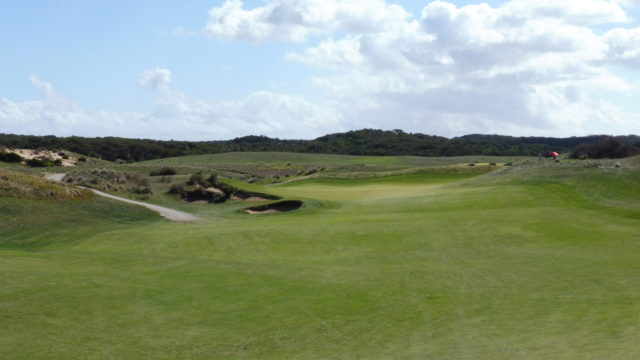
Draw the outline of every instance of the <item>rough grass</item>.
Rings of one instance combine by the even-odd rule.
[[[640,178],[630,169],[522,169],[495,175],[438,177],[426,174],[355,180],[323,179],[276,186],[250,186],[291,198],[300,195],[309,206],[298,212],[253,217],[239,212],[241,203],[196,207],[204,220],[196,224],[172,224],[125,207],[126,221],[121,209],[102,207],[108,203],[85,202],[93,207],[58,207],[49,202],[0,198],[0,208],[14,223],[0,228],[1,237],[14,239],[0,250],[0,358],[37,358],[342,359],[636,359],[640,351],[637,335],[640,330],[640,209],[636,208]],[[95,234],[83,226],[62,230],[65,219],[76,218],[81,223],[102,218]],[[38,231],[32,231],[25,215],[49,213],[57,208],[56,218],[38,220]]]
[[[42,179],[38,177],[4,168],[0,168],[0,197],[10,197],[24,199],[42,199],[59,201],[64,200],[83,199],[92,196],[87,191],[71,186]]]
[[[137,164],[156,165],[195,165],[228,164],[287,164],[344,165],[353,164],[372,165],[405,166],[439,166],[475,162],[504,162],[525,159],[526,157],[473,156],[445,157],[390,156],[363,156],[320,154],[304,154],[277,152],[238,152],[234,153],[227,153],[178,157],[141,162]]]
[[[263,183],[275,183],[293,178],[311,175],[315,177],[334,177],[338,176],[359,177],[368,177],[387,174],[415,172],[422,171],[427,168],[476,163],[501,163],[519,161],[526,157],[468,156],[462,157],[371,156],[330,155],[326,154],[296,154],[276,152],[264,152],[256,153],[246,152],[244,153],[230,153],[190,156],[148,161],[127,165],[131,169],[142,172],[156,171],[164,166],[171,166],[182,174],[200,170],[205,171],[216,171],[222,176],[245,180],[259,181]]]

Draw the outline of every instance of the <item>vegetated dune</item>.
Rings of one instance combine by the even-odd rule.
[[[90,197],[90,193],[82,189],[72,186],[13,171],[0,168],[0,197],[24,198],[29,199],[63,200],[80,199]]]
[[[67,151],[55,150],[48,150],[26,149],[4,149],[4,151],[14,153],[19,155],[23,158],[27,160],[34,159],[49,159],[54,161],[57,160],[61,161],[62,166],[67,167],[75,166],[78,159],[76,155]]]
[[[640,169],[640,155],[637,155],[637,156],[621,159],[620,162],[622,165],[629,168]]]
[[[245,208],[245,212],[252,215],[267,214],[277,213],[288,212],[300,209],[304,202],[297,200],[287,200],[275,203],[257,206],[246,209]]]

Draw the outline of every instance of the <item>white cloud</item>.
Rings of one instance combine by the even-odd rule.
[[[621,5],[625,5],[626,1],[588,0],[512,0],[503,6],[504,10],[514,19],[531,18],[553,18],[560,19],[565,22],[585,24],[622,23],[629,21],[627,14]]]
[[[485,4],[458,7],[446,1],[434,1],[426,5],[418,21],[410,19],[395,29],[381,28],[363,33],[351,33],[340,39],[326,39],[302,52],[286,54],[288,59],[331,71],[330,75],[314,78],[313,82],[333,96],[333,105],[344,113],[344,117],[355,123],[384,128],[403,127],[408,130],[453,135],[475,132],[508,132],[516,134],[583,134],[602,130],[606,132],[637,132],[638,123],[613,104],[598,100],[602,91],[630,92],[637,86],[612,74],[609,68],[613,63],[632,67],[637,66],[640,54],[638,30],[616,29],[604,35],[598,34],[590,25],[629,21],[628,16],[618,2],[601,0],[513,0],[495,8]]]
[[[139,75],[138,82],[139,86],[148,87],[155,90],[164,89],[168,87],[171,82],[171,78],[172,74],[170,70],[162,68],[156,67],[155,69],[149,70],[145,70]]]
[[[635,69],[640,69],[640,28],[635,28],[633,29],[614,29],[608,32],[604,35],[604,39],[609,47],[609,59],[615,63]]]
[[[334,31],[359,32],[377,31],[380,27],[392,28],[402,24],[411,15],[398,5],[387,5],[384,0],[368,0],[365,7],[361,0],[275,0],[267,2],[264,6],[246,9],[242,1],[238,0],[226,0],[221,6],[212,8],[209,12],[209,20],[203,31],[207,36],[225,39],[242,39],[256,42],[280,40],[297,42],[306,40],[309,36],[317,34],[326,34]]]
[[[32,76],[31,82],[45,93],[45,100],[18,103],[0,99],[0,125],[5,131],[91,135],[122,135],[142,137],[197,139],[220,139],[249,134],[258,134],[290,138],[308,138],[331,132],[367,127],[394,128],[444,135],[458,135],[470,133],[505,133],[517,135],[575,135],[601,132],[618,134],[638,132],[640,116],[615,104],[615,94],[638,94],[640,84],[615,75],[614,65],[633,70],[640,69],[640,28],[630,28],[628,11],[635,3],[625,0],[512,0],[495,7],[485,4],[462,6],[439,0],[426,3],[421,13],[414,16],[401,7],[383,0],[343,0],[268,0],[262,6],[248,8],[239,0],[226,0],[222,5],[212,8],[203,33],[211,38],[257,42],[278,41],[311,42],[304,50],[287,53],[285,58],[323,70],[310,80],[328,96],[319,104],[301,97],[257,90],[244,99],[233,101],[205,101],[193,99],[170,89],[172,71],[160,68],[143,71],[138,80],[139,85],[160,90],[158,104],[152,111],[136,113],[90,112],[58,95],[50,84]]]
[[[0,128],[7,133],[47,134],[93,136],[121,136],[145,138],[199,140],[226,139],[241,135],[252,134],[291,138],[311,138],[336,130],[343,130],[341,115],[332,109],[314,104],[302,97],[268,92],[256,92],[244,99],[236,101],[212,102],[191,99],[180,93],[173,91],[161,92],[156,108],[149,112],[130,112],[89,111],[69,101],[59,101],[60,96],[52,97],[46,96],[43,100],[20,102],[16,102],[6,99],[0,99]],[[53,94],[53,87],[49,84],[38,80],[33,82],[35,86]]]
[[[31,75],[29,79],[32,85],[42,91],[45,95],[45,96],[50,97],[56,96],[56,94],[51,83],[46,82],[41,80],[37,75]]]

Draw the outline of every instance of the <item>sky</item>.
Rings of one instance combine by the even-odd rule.
[[[251,134],[290,139],[311,139],[330,133],[369,128],[413,132],[452,137],[475,133],[521,136],[576,136],[592,134],[640,134],[640,0],[512,0],[508,1],[312,0],[188,0],[3,0],[0,4],[0,133],[39,135],[146,138],[168,140],[224,140]]]

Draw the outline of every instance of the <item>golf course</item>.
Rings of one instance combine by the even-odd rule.
[[[16,164],[0,164],[0,359],[292,359],[639,359],[640,351],[640,156],[614,160],[539,160],[534,157],[470,156],[465,157],[365,156],[240,152],[209,155],[196,155],[122,164],[90,159],[78,166],[54,169],[66,174],[62,181],[45,180],[45,171]],[[144,207],[96,195],[78,185],[191,214],[194,221],[172,221]],[[145,191],[128,192],[122,188],[125,180],[144,187]],[[279,211],[278,202],[296,206]]]

